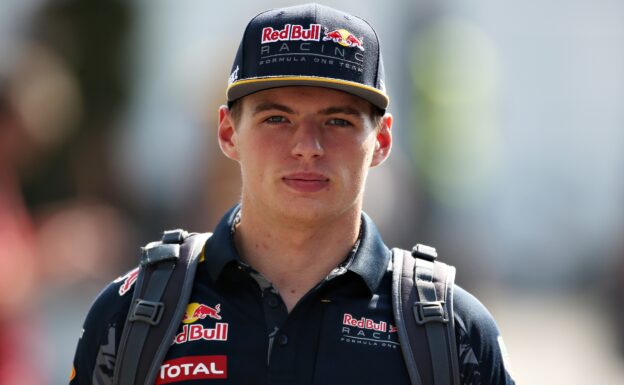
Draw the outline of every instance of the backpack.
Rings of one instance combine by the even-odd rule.
[[[179,326],[190,297],[196,269],[204,244],[211,234],[188,233],[182,229],[164,231],[161,241],[148,243],[142,250],[139,273],[130,307],[122,334],[115,364],[113,385],[152,385]],[[392,249],[393,276],[392,281],[392,303],[399,340],[412,385],[459,385],[459,371],[453,314],[453,292],[455,268],[438,261],[435,249],[418,243],[411,252],[396,248]]]

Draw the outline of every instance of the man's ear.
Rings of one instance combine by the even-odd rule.
[[[392,145],[392,134],[391,130],[393,119],[391,113],[386,113],[381,119],[379,123],[379,127],[377,130],[375,147],[370,166],[374,167],[384,162],[388,157],[391,151]]]
[[[238,149],[236,145],[236,131],[233,119],[231,115],[231,112],[227,106],[223,105],[219,109],[219,114],[218,137],[219,145],[223,153],[229,158],[238,161],[239,159]]]

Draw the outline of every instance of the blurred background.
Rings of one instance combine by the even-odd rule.
[[[388,245],[408,247],[417,242],[435,245],[444,260],[459,267],[458,283],[478,295],[495,316],[506,340],[518,384],[621,384],[624,377],[624,40],[624,1],[614,0],[581,1],[438,0],[366,1],[327,1],[323,3],[366,18],[376,27],[382,42],[396,141],[391,159],[370,174],[365,210],[376,220]],[[137,263],[140,245],[159,238],[162,229],[179,227],[207,232],[239,195],[239,177],[236,164],[221,155],[216,142],[217,107],[222,103],[230,67],[246,22],[263,9],[294,4],[290,1],[238,1],[234,2],[153,0],[3,0],[0,4],[0,348],[0,385],[49,385],[67,382],[75,347],[89,305],[102,287]]]

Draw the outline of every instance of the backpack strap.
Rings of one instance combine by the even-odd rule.
[[[436,260],[437,254],[434,248],[419,244],[410,252],[399,249],[393,249],[393,280],[392,285],[393,307],[401,347],[412,385],[459,385],[459,370],[453,318],[453,287],[455,275],[455,268]]]
[[[185,231],[179,229],[164,232],[161,242],[151,242],[142,249],[142,253],[139,273],[117,353],[113,385],[150,385],[154,383],[157,374],[174,337],[190,297],[198,261],[204,244],[211,234],[189,234]]]

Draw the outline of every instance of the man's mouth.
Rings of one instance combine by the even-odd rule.
[[[281,178],[287,186],[299,192],[310,193],[319,191],[327,187],[329,183],[329,178],[322,174],[310,172],[301,172],[287,175]]]

